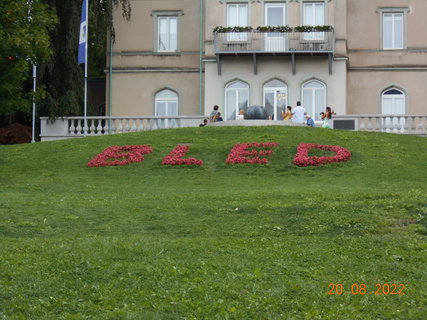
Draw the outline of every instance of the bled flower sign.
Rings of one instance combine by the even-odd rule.
[[[293,164],[301,167],[312,166],[318,166],[331,163],[347,161],[351,158],[351,152],[341,146],[325,145],[310,143],[300,143],[297,148],[297,153],[293,160]],[[124,166],[134,162],[140,162],[144,161],[144,155],[152,153],[153,149],[147,145],[135,145],[131,146],[112,146],[107,148],[88,162],[88,167],[119,166]],[[268,164],[267,157],[272,155],[275,149],[279,144],[275,142],[254,142],[250,143],[237,144],[232,148],[225,161],[228,164],[236,165],[248,163],[251,164]],[[178,145],[168,154],[162,159],[162,165],[179,166],[203,166],[203,160],[192,158],[184,158],[191,148],[187,145]],[[317,149],[335,152],[335,156],[309,156],[310,149]]]

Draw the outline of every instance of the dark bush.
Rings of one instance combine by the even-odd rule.
[[[14,123],[9,126],[10,127],[4,128],[0,128],[0,144],[14,144],[27,143],[31,142],[32,134],[32,132],[31,127],[26,126],[18,123]]]

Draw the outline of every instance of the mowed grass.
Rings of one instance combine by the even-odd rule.
[[[427,312],[427,222],[427,137],[304,128],[268,127],[206,127],[167,130],[12,146],[0,146],[1,190],[0,227],[0,319],[425,319]],[[339,145],[350,150],[353,156],[350,162],[303,168],[292,165],[299,142]],[[143,162],[121,167],[87,168],[86,163],[108,146],[150,144],[154,150]],[[224,160],[235,143],[270,141],[279,143],[268,165],[227,165]],[[192,144],[188,156],[204,160],[202,167],[167,167],[161,165],[161,159],[180,143]],[[351,294],[352,284],[354,293],[366,286],[366,294]],[[328,294],[339,290],[342,283],[344,294]]]

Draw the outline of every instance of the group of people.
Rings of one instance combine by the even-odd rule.
[[[282,113],[283,120],[287,121],[291,120],[294,123],[299,123],[301,124],[306,123],[310,127],[315,127],[315,122],[302,106],[300,101],[298,101],[296,106],[292,112],[292,106],[287,106],[286,111],[283,110]],[[322,128],[331,128],[330,120],[332,119],[332,115],[335,114],[331,107],[326,107],[325,113],[321,111],[320,116],[323,122],[322,124]]]
[[[301,124],[306,123],[310,127],[315,127],[315,122],[302,106],[300,101],[298,101],[296,106],[292,112],[292,106],[287,106],[286,111],[282,109],[282,116],[284,121],[290,121]],[[322,128],[331,128],[331,124],[330,121],[335,113],[330,107],[326,107],[325,112],[320,112],[320,116],[323,122],[322,124]],[[210,122],[215,122],[224,121],[219,110],[219,106],[215,105],[209,117],[209,123]],[[202,127],[207,125],[208,119],[204,119],[203,123],[199,125]]]
[[[218,122],[223,121],[223,119],[220,112],[219,111],[219,106],[217,105],[215,105],[212,112],[211,113],[209,117],[209,122]],[[208,119],[204,119],[202,124],[198,125],[201,127],[206,126],[208,123]]]

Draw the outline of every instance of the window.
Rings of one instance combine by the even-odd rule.
[[[227,4],[227,26],[233,27],[236,26],[248,26],[248,4],[245,3],[241,4]],[[235,33],[228,33],[227,38],[228,41],[247,41],[248,36],[246,32],[237,32]]]
[[[404,49],[404,13],[382,13],[382,26],[383,34],[382,32],[383,40],[383,49]]]
[[[306,25],[316,26],[317,25],[324,25],[325,23],[325,6],[323,2],[304,2],[303,7],[303,24]]]
[[[312,26],[325,25],[325,6],[324,2],[303,2],[303,25],[308,25]],[[322,32],[313,32],[309,33],[304,33],[304,40],[324,40],[325,34]]]
[[[270,26],[282,26],[286,24],[285,21],[285,3],[266,3],[265,6],[265,25]]]
[[[392,88],[388,89],[382,93],[381,105],[381,111],[383,115],[401,115],[405,114],[405,94],[397,88]],[[399,131],[404,132],[405,119],[397,117],[388,117],[383,120],[383,131],[391,131],[391,129],[395,132]]]
[[[302,98],[303,96],[302,104],[308,114],[315,120],[321,120],[320,116],[320,112],[324,111],[326,106],[326,88],[324,84],[319,81],[313,80],[304,84],[302,88]]]
[[[265,3],[265,26],[282,26],[286,25],[285,18],[285,3]],[[265,34],[265,46],[266,51],[272,52],[285,51],[285,33],[276,33],[270,32]]]
[[[155,97],[155,116],[178,116],[178,96],[173,90],[166,89],[157,93]],[[160,128],[169,127],[169,124],[171,127],[175,126],[175,119],[166,119],[164,120],[157,120],[157,126]]]
[[[228,4],[227,7],[227,26],[247,26],[248,24],[248,4]]]
[[[157,16],[157,52],[178,52],[178,16],[171,15],[173,16]]]
[[[264,105],[271,119],[278,120],[283,120],[282,111],[286,112],[287,100],[287,87],[285,83],[281,81],[277,80],[273,80],[268,82],[264,86],[263,91],[264,101]]]
[[[241,81],[234,81],[226,86],[225,90],[226,104],[225,106],[226,120],[235,120],[237,115],[245,112],[248,107],[249,101],[249,86],[245,83]]]

